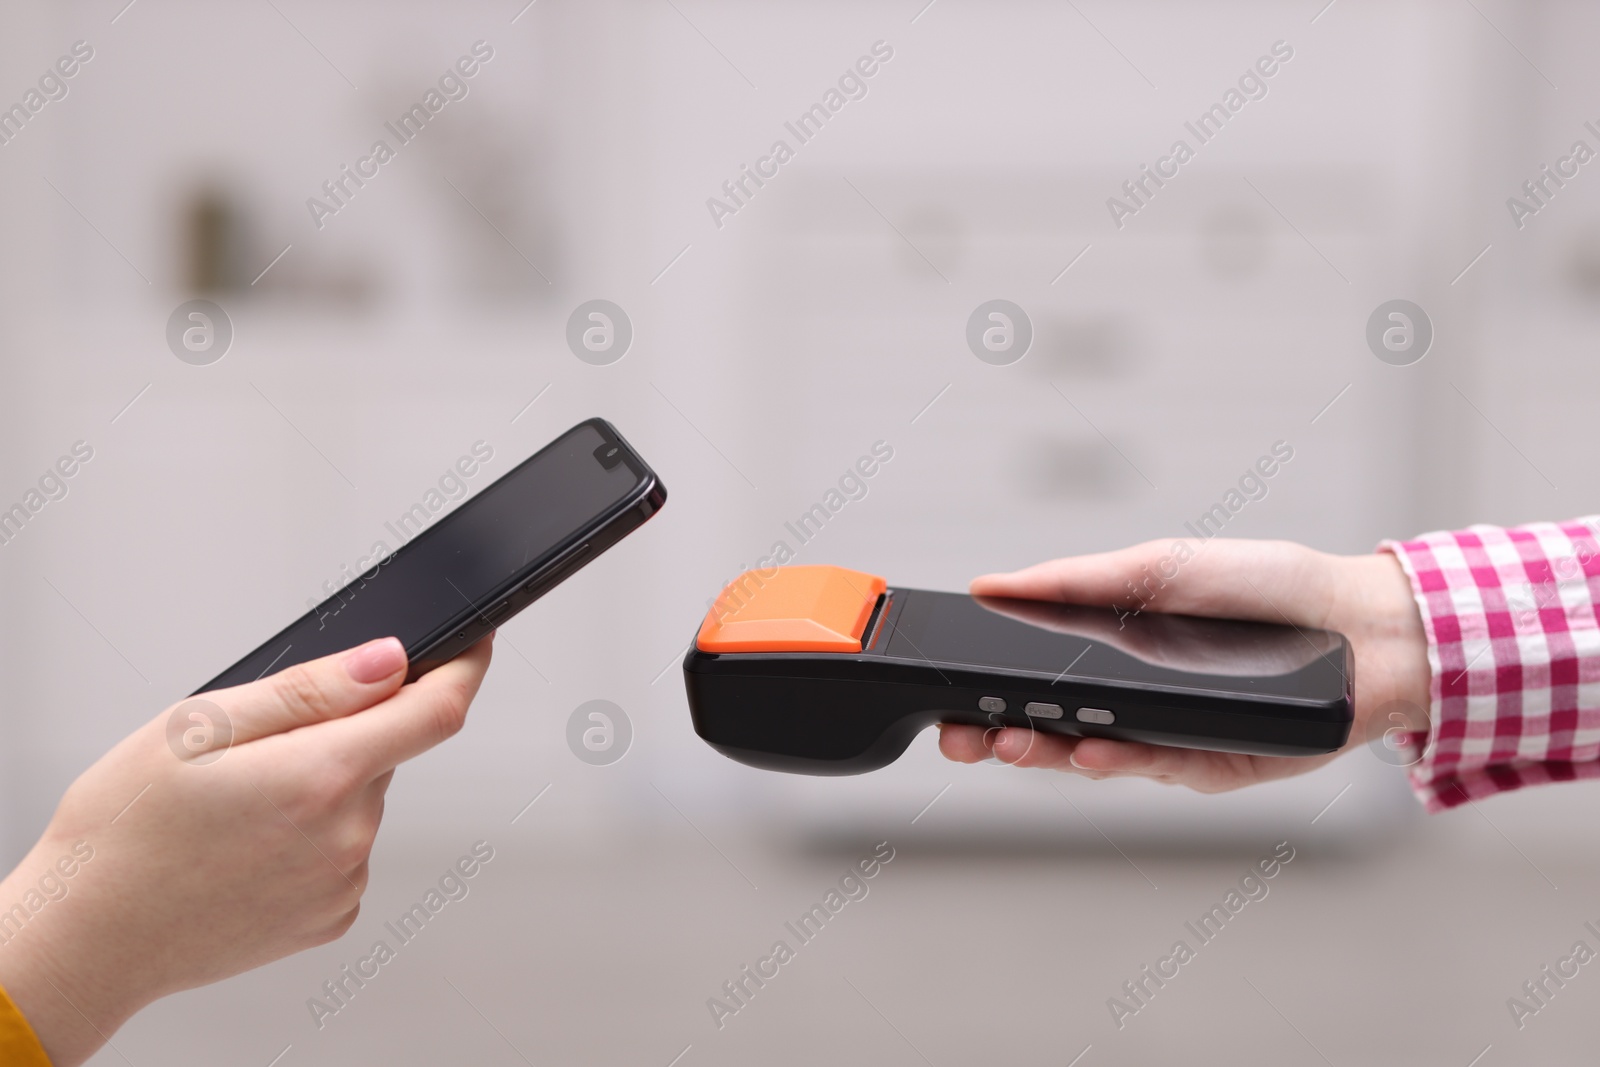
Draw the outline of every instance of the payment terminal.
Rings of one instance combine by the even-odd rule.
[[[821,775],[861,773],[895,761],[921,729],[938,722],[1029,728],[1040,732],[1252,754],[1316,755],[1342,748],[1352,725],[1353,659],[1347,639],[1335,632],[1257,623],[890,587],[884,578],[836,566],[792,566],[745,572],[726,586],[711,606],[682,665],[696,733],[726,756],[760,768]]]

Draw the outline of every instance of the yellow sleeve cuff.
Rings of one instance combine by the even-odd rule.
[[[0,987],[0,1063],[10,1067],[53,1067],[32,1028],[4,989]]]

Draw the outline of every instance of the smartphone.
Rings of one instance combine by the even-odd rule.
[[[303,662],[349,649],[377,637],[398,636],[410,660],[408,682],[456,657],[638,527],[663,507],[667,492],[658,477],[609,422],[594,418],[578,424],[479,492],[195,692],[199,693],[250,682]]]
[[[898,757],[922,728],[940,722],[1023,727],[1046,733],[1253,754],[1316,755],[1342,748],[1352,725],[1354,663],[1348,640],[1334,632],[1272,624],[1163,614],[892,587],[881,577],[836,567],[790,567],[748,572],[728,586],[714,603],[683,663],[691,713],[699,736],[733,759],[763,768],[814,774],[852,774],[883,767]]]

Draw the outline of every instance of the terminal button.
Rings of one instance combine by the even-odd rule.
[[[1007,706],[1006,701],[1002,698],[991,696],[984,696],[979,699],[978,704],[979,710],[987,714],[1003,713]]]
[[[1112,725],[1115,721],[1115,714],[1109,710],[1093,708],[1079,708],[1076,713],[1076,718],[1081,722],[1099,725]]]
[[[813,652],[860,653],[866,624],[888,585],[883,577],[834,566],[811,565],[776,568],[775,573],[748,571],[727,585],[707,614],[695,642],[700,651],[713,654]]]
[[[1025,713],[1030,717],[1050,719],[1061,719],[1064,713],[1061,706],[1053,703],[1031,702],[1025,706]]]

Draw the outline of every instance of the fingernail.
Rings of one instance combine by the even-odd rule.
[[[407,659],[403,646],[396,637],[386,637],[369,642],[347,653],[345,664],[348,673],[353,680],[362,684],[371,684],[385,679],[406,667]]]
[[[1079,769],[1089,769],[1078,760],[1076,750],[1069,754],[1069,763],[1073,766]]]

